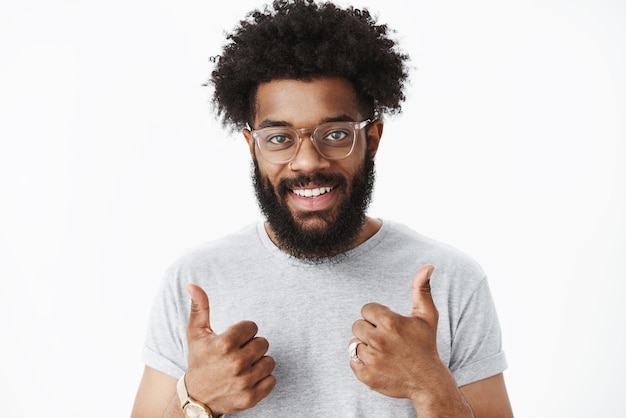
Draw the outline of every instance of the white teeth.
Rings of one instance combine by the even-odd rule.
[[[296,195],[304,197],[316,197],[331,191],[333,189],[330,187],[320,187],[322,188],[306,189],[294,189],[293,191]]]

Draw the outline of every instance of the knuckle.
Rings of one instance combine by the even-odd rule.
[[[412,314],[413,316],[422,320],[430,324],[434,323],[435,325],[438,321],[439,317],[439,311],[435,308],[431,309],[421,308],[414,308]]]
[[[262,396],[264,397],[271,392],[276,385],[276,380],[275,376],[271,375],[264,379],[265,386],[262,389]]]
[[[264,353],[268,351],[269,347],[269,342],[266,338],[262,337],[256,337],[255,341],[256,340],[259,347],[260,351]]]
[[[251,390],[245,390],[239,395],[238,399],[240,403],[241,408],[243,409],[247,409],[255,405],[258,403],[258,399],[255,393]]]
[[[190,341],[200,339],[206,333],[204,329],[200,329],[197,327],[191,325],[193,324],[188,324],[186,328],[186,332],[187,340]]]
[[[215,347],[217,351],[221,354],[226,354],[230,352],[235,346],[235,341],[234,336],[229,334],[225,335],[222,335],[218,338],[215,339]]]
[[[235,386],[237,390],[241,392],[245,392],[249,390],[254,384],[255,383],[252,376],[249,374],[245,374],[247,375],[240,376],[237,380]]]
[[[370,311],[376,306],[378,306],[378,304],[374,302],[372,302],[364,304],[361,310],[361,314],[363,315]]]
[[[246,332],[252,335],[256,335],[258,331],[258,327],[256,323],[252,321],[246,321],[248,320],[244,321],[241,321],[241,322],[237,324]]]
[[[243,371],[248,367],[248,363],[244,357],[240,356],[234,356],[231,360],[231,366],[233,370],[236,374],[240,374]]]
[[[382,335],[377,334],[370,337],[369,338],[369,344],[379,349],[384,350],[384,349],[387,345],[387,339]]]
[[[383,328],[390,331],[399,331],[401,327],[401,321],[398,315],[390,313],[380,317],[378,325]]]
[[[270,356],[264,356],[258,363],[260,367],[262,367],[266,374],[270,374],[275,368],[276,363],[275,362],[274,358]]]

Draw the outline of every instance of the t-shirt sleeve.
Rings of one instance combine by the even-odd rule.
[[[177,288],[175,280],[171,280],[173,272],[169,270],[167,275],[156,295],[148,323],[148,327],[143,350],[143,358],[145,365],[177,378],[182,376],[187,367],[186,321],[185,312],[179,301],[186,301],[190,298],[185,298]]]
[[[458,386],[462,386],[471,383],[496,375],[504,371],[507,367],[507,362],[502,347],[502,340],[501,331],[495,307],[487,280],[483,279],[468,299],[462,310],[452,340],[451,357],[449,367]]]

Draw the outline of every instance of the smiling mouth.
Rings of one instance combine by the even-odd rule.
[[[292,189],[291,191],[295,194],[301,197],[305,197],[312,198],[325,194],[333,190],[333,187],[319,187],[317,188],[308,188]]]

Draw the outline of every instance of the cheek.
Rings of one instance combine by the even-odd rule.
[[[358,150],[358,154],[354,155],[354,154],[350,156],[348,160],[346,160],[343,169],[346,174],[349,178],[352,178],[359,173],[362,169],[365,162],[365,154],[364,150]]]
[[[273,185],[277,184],[280,177],[280,170],[276,170],[275,168],[266,166],[260,163],[259,167],[260,173],[262,177],[263,178],[270,181]]]
[[[274,165],[269,164],[265,164],[262,160],[257,160],[257,165],[259,174],[263,185],[267,186],[268,181],[276,190],[276,188],[281,178],[281,174],[282,170],[278,167]]]

